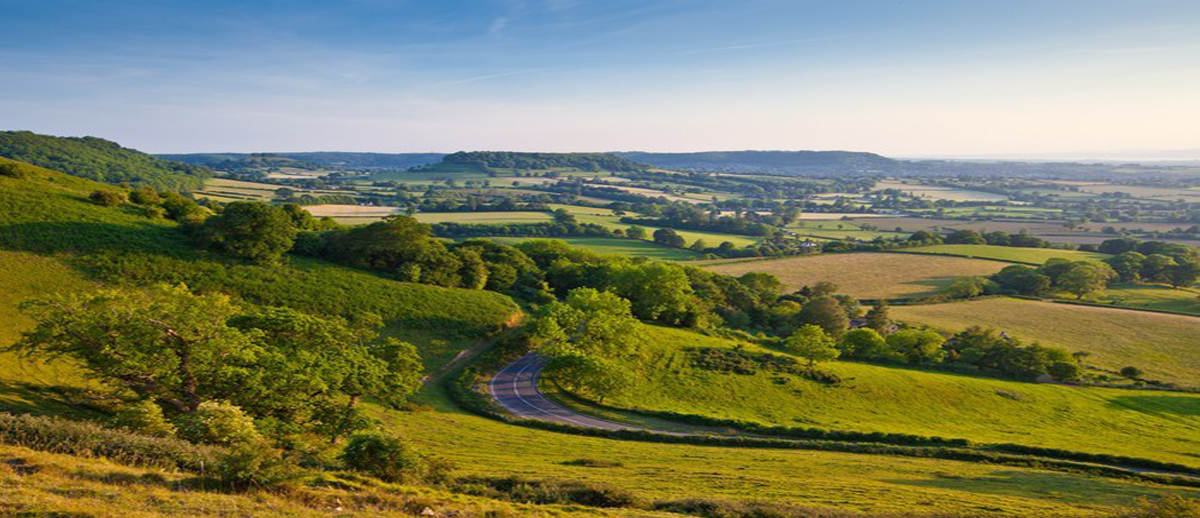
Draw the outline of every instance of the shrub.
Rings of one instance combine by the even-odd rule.
[[[128,196],[133,203],[141,205],[156,205],[162,202],[163,198],[152,188],[148,187],[144,187],[133,191]]]
[[[254,424],[253,420],[238,407],[226,402],[207,401],[200,404],[196,411],[177,418],[178,434],[181,438],[196,442],[223,445],[244,444],[258,441],[262,438]]]
[[[496,498],[501,498],[525,503],[542,504],[576,504],[594,507],[613,508],[635,507],[640,504],[639,499],[632,493],[627,490],[599,483],[570,480],[534,480],[515,477],[492,478],[488,477],[469,477],[458,481],[464,486],[473,488],[484,487],[489,491],[475,492]]]
[[[179,439],[152,437],[104,427],[91,423],[49,417],[0,413],[0,443],[20,446],[42,451],[79,456],[104,457],[117,462],[140,466],[201,471],[214,464],[219,450],[211,447],[195,445]]]
[[[115,417],[114,423],[123,428],[142,434],[158,437],[169,437],[175,435],[176,427],[166,420],[159,405],[150,400],[146,399],[133,404],[120,411]]]
[[[261,488],[274,486],[303,477],[306,473],[281,452],[264,441],[238,444],[219,458],[216,473],[223,482],[239,488]]]
[[[1135,380],[1139,378],[1143,375],[1143,371],[1137,367],[1129,366],[1121,368],[1119,372],[1121,376],[1131,379]]]
[[[402,483],[426,482],[437,483],[445,481],[448,477],[451,467],[447,462],[428,458],[418,452],[404,439],[395,435],[373,434],[363,434],[352,437],[340,457],[348,468],[369,474],[384,481]]]
[[[98,205],[109,207],[117,205],[125,201],[125,195],[119,192],[107,190],[95,190],[89,196],[89,200]]]
[[[24,179],[29,177],[34,169],[34,167],[29,165],[18,162],[3,161],[5,162],[0,162],[0,176],[5,176],[18,179]]]

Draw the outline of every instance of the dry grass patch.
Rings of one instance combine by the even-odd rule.
[[[717,273],[736,276],[751,272],[769,273],[778,277],[789,291],[824,281],[837,284],[842,292],[861,298],[905,298],[929,295],[958,277],[991,275],[1007,265],[1001,262],[951,257],[878,253],[858,253],[854,254],[833,254],[716,265],[706,268]]]

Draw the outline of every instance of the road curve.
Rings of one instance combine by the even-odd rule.
[[[493,398],[507,411],[518,417],[552,422],[588,428],[594,428],[610,430],[645,430],[637,427],[595,418],[578,413],[555,403],[539,391],[537,383],[546,361],[534,353],[530,353],[504,368],[490,380],[488,388]]]

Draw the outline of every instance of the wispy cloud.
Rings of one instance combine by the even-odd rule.
[[[842,34],[838,35],[833,35],[809,38],[793,39],[735,45],[690,49],[673,52],[672,55],[685,55],[714,53],[743,50],[747,50],[776,47],[798,44],[832,40],[845,38],[851,36],[850,34]]]

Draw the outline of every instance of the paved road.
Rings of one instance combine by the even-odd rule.
[[[519,417],[554,422],[582,427],[612,430],[636,430],[641,428],[595,418],[577,413],[554,402],[541,393],[537,386],[537,382],[546,361],[531,352],[496,374],[489,383],[489,390],[495,400],[509,412]]]

